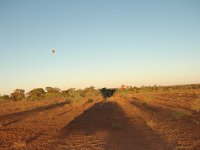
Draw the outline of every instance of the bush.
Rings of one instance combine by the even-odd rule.
[[[100,91],[102,95],[105,99],[112,96],[116,91],[116,89],[111,89],[103,88],[101,89],[100,90]]]
[[[118,130],[121,129],[121,124],[117,122],[115,122],[115,124],[114,122],[112,126],[113,128],[114,129]]]
[[[11,99],[15,101],[22,100],[24,97],[25,99],[25,90],[21,89],[17,89],[12,93],[11,94]]]
[[[29,92],[28,93],[28,98],[32,100],[36,100],[41,99],[44,97],[45,93],[44,89],[40,88],[35,88],[37,89],[34,89]]]
[[[94,102],[94,100],[90,98],[89,98],[87,102],[90,103]]]
[[[3,95],[1,98],[5,100],[6,100],[10,99],[9,95]]]
[[[100,90],[97,90],[93,87],[88,87],[90,88],[85,88],[84,90],[71,88],[67,90],[62,91],[61,93],[62,97],[67,98],[65,99],[70,99],[74,102],[80,102],[78,101],[82,100],[82,98],[86,98],[91,99],[96,98],[99,96],[100,97],[101,95],[99,91]],[[92,100],[88,100],[90,101]]]
[[[58,88],[46,87],[45,90],[46,88],[45,98],[49,99],[58,98],[62,97],[61,90]]]
[[[83,93],[84,97],[88,97],[86,98],[90,97],[94,97],[92,98],[96,97],[101,96],[101,95],[100,91],[96,90],[92,85],[91,87],[85,88],[82,93]]]
[[[4,95],[0,97],[0,102],[2,102],[10,100],[10,99],[9,95]]]

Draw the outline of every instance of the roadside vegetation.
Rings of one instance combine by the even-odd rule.
[[[87,99],[89,103],[90,103],[97,99],[102,98],[106,98],[112,96],[115,91],[115,89],[110,89],[104,88],[100,89],[96,89],[92,86],[84,89],[79,89],[71,88],[66,90],[62,90],[58,88],[54,87],[46,87],[45,89],[41,88],[37,88],[33,89],[26,93],[25,94],[25,90],[21,89],[17,89],[13,91],[14,92],[9,95],[4,95],[0,96],[0,102],[15,101],[33,101],[57,99],[63,99],[70,104],[78,102],[83,99]]]
[[[191,90],[200,89],[200,84],[191,84],[190,85],[186,85],[164,86],[145,86],[137,87],[127,86],[123,86],[120,88],[111,89],[107,88],[97,89],[96,88],[92,86],[84,89],[78,89],[72,88],[64,90],[54,87],[46,87],[45,89],[41,88],[36,88],[26,92],[22,89],[17,89],[13,91],[10,95],[0,95],[0,102],[13,101],[22,101],[20,100],[28,101],[32,101],[56,99],[64,99],[71,104],[71,103],[75,103],[80,101],[80,100],[84,98],[85,99],[89,101],[87,102],[92,102],[97,99],[102,98],[106,99],[105,100],[113,95],[115,96],[119,96],[125,98],[129,98],[135,95],[136,94],[140,94],[141,92],[143,96],[146,103],[150,103],[151,102],[155,99],[154,94],[154,93],[163,92],[174,92],[178,94],[179,95],[181,95],[180,92],[186,91],[186,92]],[[197,97],[196,98],[191,104],[191,110],[193,110],[199,112],[200,110],[200,96],[193,94]]]
[[[171,92],[175,91],[177,92],[185,90],[189,90],[200,89],[200,84],[191,84],[187,85],[182,85],[166,86],[158,86],[156,85],[152,86],[148,86],[134,87],[130,86],[124,87],[117,89],[116,93],[114,94],[124,96],[131,94],[140,93],[144,93],[161,92]]]
[[[191,109],[197,112],[200,112],[200,97],[197,98],[193,101],[191,105]]]

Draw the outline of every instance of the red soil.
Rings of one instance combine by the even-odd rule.
[[[172,110],[169,109],[163,105],[154,103],[143,105],[142,100],[130,99],[125,99],[114,97],[106,101],[102,100],[97,100],[91,103],[87,103],[83,101],[76,104],[69,105],[62,101],[21,102],[11,102],[0,104],[0,149],[31,149],[74,150],[74,149],[81,150],[95,149],[96,150],[163,150],[184,149],[197,150],[200,143],[200,139],[199,126],[192,122],[188,122],[188,118],[174,119],[171,115]]]

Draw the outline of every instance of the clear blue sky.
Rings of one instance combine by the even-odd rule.
[[[0,94],[11,93],[15,88],[22,88],[28,90],[33,88],[50,86],[57,87],[64,89],[72,87],[79,88],[83,88],[92,85],[98,88],[103,87],[119,87],[121,84],[137,86],[144,85],[165,85],[195,83],[200,83],[200,0],[94,0],[0,0]],[[56,50],[55,54],[50,53],[52,49]]]

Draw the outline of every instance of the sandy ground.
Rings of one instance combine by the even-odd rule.
[[[155,103],[147,104],[135,98],[126,99],[117,97],[114,97],[107,100],[97,100],[91,103],[84,101],[76,104],[70,105],[61,100],[57,101],[27,102],[12,102],[0,104],[0,149],[24,149],[31,150],[29,149],[76,150],[147,150],[170,150],[181,149],[196,150],[200,149],[200,132],[198,123],[193,121],[184,116],[178,119],[172,115],[174,110],[169,109],[167,106]],[[195,119],[198,119],[199,114],[196,114]]]

